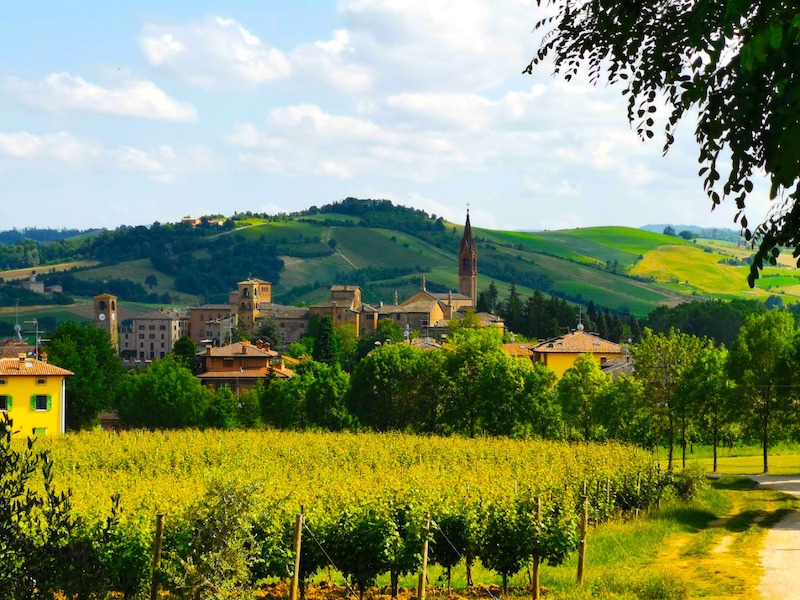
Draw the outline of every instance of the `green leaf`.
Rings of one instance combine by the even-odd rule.
[[[782,43],[783,31],[781,25],[774,25],[767,31],[767,36],[770,46],[775,49],[780,49]]]

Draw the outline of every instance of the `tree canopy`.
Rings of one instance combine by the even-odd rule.
[[[544,58],[553,57],[555,73],[569,80],[585,67],[591,81],[624,85],[622,92],[628,101],[628,119],[643,139],[653,137],[658,104],[665,101],[669,112],[665,128],[665,153],[673,143],[675,128],[684,117],[698,115],[695,136],[699,149],[700,175],[713,206],[731,197],[739,208],[736,217],[746,237],[759,245],[747,280],[752,286],[765,262],[774,264],[782,246],[795,248],[794,256],[800,255],[800,71],[796,68],[800,47],[800,7],[794,2],[707,0],[616,2],[605,0],[538,0],[538,4],[556,8],[557,14],[537,21],[535,30],[546,31],[538,51],[524,72],[530,73]],[[754,190],[753,179],[765,171],[770,181],[770,198],[776,200],[770,215],[764,222],[752,228],[745,215],[746,201]]]

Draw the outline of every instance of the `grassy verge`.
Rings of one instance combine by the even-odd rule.
[[[592,529],[589,535],[585,583],[581,587],[576,584],[577,557],[558,567],[545,566],[542,571],[542,584],[545,598],[555,600],[581,600],[596,598],[620,600],[647,599],[671,600],[695,598],[755,598],[762,571],[759,565],[759,553],[766,530],[790,511],[797,510],[800,501],[772,490],[761,488],[750,479],[726,476],[711,482],[691,504],[666,500],[661,509],[639,519],[604,523]],[[474,596],[489,599],[500,594],[500,577],[476,564],[473,574],[477,586]],[[445,597],[446,580],[441,570],[434,566],[429,572],[430,597]],[[530,597],[527,572],[523,570],[511,580],[514,598]],[[452,587],[465,595],[466,575],[462,564],[452,572]],[[405,597],[412,597],[417,576],[409,576],[400,582],[406,589]],[[388,586],[388,577],[378,582],[380,586]]]

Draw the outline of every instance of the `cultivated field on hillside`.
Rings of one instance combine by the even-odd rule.
[[[83,260],[47,265],[40,265],[35,267],[0,271],[0,278],[5,281],[13,281],[27,279],[34,274],[42,274],[67,271],[74,269],[81,269],[90,268],[99,263],[97,261]]]

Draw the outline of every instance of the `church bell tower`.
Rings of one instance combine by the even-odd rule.
[[[467,210],[467,216],[463,234],[460,246],[459,259],[459,291],[462,295],[467,296],[472,299],[472,305],[475,306],[477,301],[477,251],[470,224],[469,210]]]
[[[108,333],[115,352],[119,351],[118,329],[117,308],[117,297],[110,294],[102,294],[94,297],[94,322],[95,326],[104,330]]]

